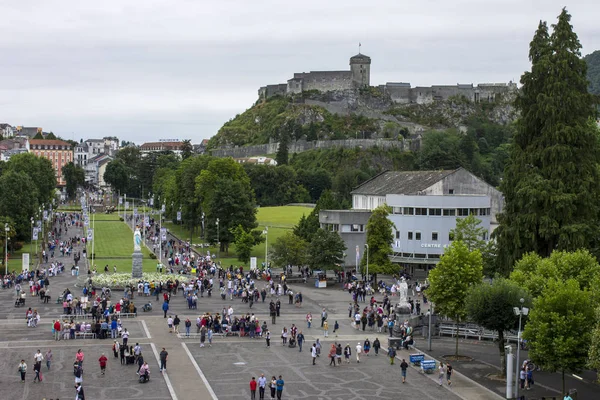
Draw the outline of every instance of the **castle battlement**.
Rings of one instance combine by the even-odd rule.
[[[286,96],[312,90],[316,90],[322,92],[352,90],[370,86],[370,72],[371,58],[360,53],[350,58],[350,70],[342,71],[315,71],[296,73],[285,83],[264,86],[259,89],[258,94],[260,99],[266,99],[276,95]],[[384,85],[379,85],[380,89],[391,96],[392,101],[401,104],[408,104],[412,103],[423,104],[449,99],[451,97],[463,97],[474,102],[479,102],[483,101],[494,102],[497,95],[518,89],[517,85],[511,81],[507,83],[485,83],[477,84],[435,85],[428,87],[411,87],[411,83],[403,82],[388,82]]]

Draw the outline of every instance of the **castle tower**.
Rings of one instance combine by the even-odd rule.
[[[352,80],[354,85],[359,88],[366,87],[370,86],[370,70],[371,58],[360,53],[350,58],[350,65],[352,76]]]

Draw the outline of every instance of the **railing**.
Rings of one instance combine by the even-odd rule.
[[[475,338],[479,340],[486,339],[498,340],[498,333],[495,331],[487,330],[477,325],[471,324],[460,326],[459,324],[458,331],[458,337],[471,338]],[[456,325],[446,324],[439,324],[439,336],[446,335],[453,337],[455,337],[457,333]],[[517,342],[517,336],[516,332],[510,331],[504,331],[504,340]]]

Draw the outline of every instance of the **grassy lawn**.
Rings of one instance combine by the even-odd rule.
[[[125,223],[120,221],[117,214],[95,214],[94,237],[95,243],[93,244],[95,256],[94,263],[99,270],[103,270],[104,265],[108,264],[112,273],[113,264],[117,266],[118,272],[130,272],[132,263],[131,258],[133,251],[133,235],[131,230]],[[155,271],[156,260],[150,259],[150,252],[144,247],[142,247],[142,252],[144,259],[144,271],[149,272]],[[87,245],[88,256],[92,255],[92,243]]]
[[[257,215],[258,229],[263,230],[268,225],[268,241],[269,247],[279,237],[291,230],[302,216],[311,212],[313,208],[298,206],[283,206],[279,207],[263,207],[258,209]],[[184,225],[167,222],[162,224],[172,233],[183,240],[189,240],[190,232]],[[229,248],[229,252],[221,254],[221,261],[223,265],[239,265],[241,264],[237,259],[235,251],[235,245],[231,244]],[[264,262],[265,256],[265,244],[264,242],[254,247],[251,255],[258,258],[258,264]],[[202,239],[198,236],[200,232],[195,232],[193,243],[201,243]],[[209,250],[212,254],[217,252],[217,247],[215,246],[204,250]]]

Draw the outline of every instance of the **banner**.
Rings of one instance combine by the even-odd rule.
[[[87,234],[87,241],[92,241],[93,239],[93,229],[88,229]]]
[[[181,221],[181,211],[178,211],[177,214],[177,221]]]
[[[30,256],[29,253],[23,253],[22,256],[22,271],[24,272],[29,271]]]

